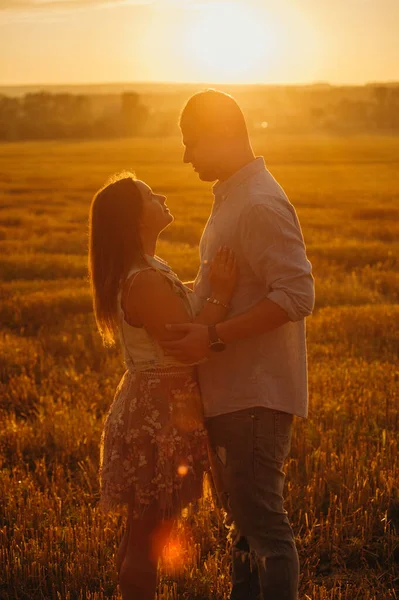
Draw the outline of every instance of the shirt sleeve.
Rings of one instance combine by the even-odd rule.
[[[295,321],[300,320],[311,314],[314,306],[314,281],[311,264],[307,258],[305,246],[299,222],[294,210],[283,205],[276,208],[265,203],[253,204],[243,215],[240,222],[240,240],[243,255],[257,278],[265,284],[267,297],[285,310],[290,320]]]

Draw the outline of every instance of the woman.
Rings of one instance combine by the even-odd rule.
[[[173,222],[173,218],[165,204],[166,196],[155,194],[144,182],[136,180],[132,173],[124,173],[115,177],[94,196],[90,210],[89,270],[96,323],[106,346],[114,345],[117,336],[121,344],[127,369],[119,384],[112,404],[105,421],[101,442],[100,474],[101,494],[100,504],[107,509],[116,509],[125,504],[128,511],[127,528],[118,550],[117,567],[123,600],[154,600],[157,581],[157,562],[174,521],[185,505],[201,497],[203,476],[207,465],[206,432],[203,425],[201,399],[194,366],[182,363],[164,353],[158,341],[176,338],[176,334],[166,330],[165,323],[192,321],[205,324],[215,324],[225,317],[236,280],[235,256],[226,248],[219,250],[210,267],[212,295],[203,307],[190,288],[182,284],[166,263],[154,254],[159,233]]]

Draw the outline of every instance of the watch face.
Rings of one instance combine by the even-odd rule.
[[[213,351],[219,352],[224,350],[225,348],[225,343],[221,341],[217,341],[210,344],[210,349]]]

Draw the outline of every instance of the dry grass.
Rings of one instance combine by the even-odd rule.
[[[194,276],[198,263],[197,244],[211,204],[210,189],[182,164],[178,139],[70,143],[27,143],[0,145],[0,319],[0,412],[2,428],[0,439],[0,599],[118,599],[113,557],[125,524],[121,517],[104,516],[97,508],[99,439],[105,414],[124,369],[119,350],[105,351],[95,330],[86,272],[87,216],[91,197],[111,173],[129,167],[157,190],[166,192],[176,221],[161,241],[159,252],[184,279]],[[265,136],[255,140],[256,151],[266,157],[269,168],[285,188],[298,211],[316,277],[317,307],[308,324],[310,415],[307,421],[296,420],[291,456],[286,466],[287,479],[286,500],[296,537],[302,564],[300,600],[390,600],[399,597],[399,547],[395,524],[399,529],[398,488],[399,475],[398,444],[399,316],[398,293],[399,138],[298,138]],[[228,544],[219,513],[208,493],[201,504],[182,517],[162,564],[159,600],[228,599],[229,590]]]

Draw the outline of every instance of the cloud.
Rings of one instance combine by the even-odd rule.
[[[152,4],[154,0],[0,0],[0,11],[5,10],[9,11],[43,9],[50,9],[81,8],[105,6],[114,6],[122,4],[128,5],[133,4]]]
[[[75,11],[114,8],[118,6],[141,5],[149,5],[154,4],[154,0],[0,0],[0,24],[6,24],[22,22],[50,22],[62,20],[69,14],[77,12]]]
[[[69,14],[79,11],[87,10],[110,9],[122,6],[137,6],[150,5],[163,10],[178,6],[185,9],[195,9],[214,0],[0,0],[0,25],[5,24],[19,22],[50,22],[62,20]],[[217,0],[223,2],[228,0]]]
[[[14,13],[25,12],[35,13],[40,12],[59,11],[94,8],[114,7],[120,5],[137,5],[154,4],[153,0],[0,0],[0,12]]]
[[[120,5],[140,5],[151,4],[160,6],[165,5],[178,5],[193,6],[207,4],[214,0],[0,0],[0,11],[5,10],[10,11],[44,9],[93,8],[101,7],[105,6],[110,7]],[[218,0],[219,2],[228,0]]]

